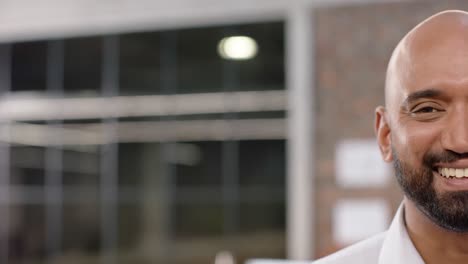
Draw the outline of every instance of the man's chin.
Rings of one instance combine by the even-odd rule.
[[[446,206],[451,207],[453,206],[458,207],[464,207],[468,208],[468,190],[456,191],[437,191],[436,189],[436,197],[437,202],[436,203],[442,206]]]
[[[431,218],[433,222],[443,228],[456,232],[464,233],[468,232],[468,191],[445,191],[437,195],[437,196],[434,202],[429,204],[420,204],[419,206],[429,218]]]

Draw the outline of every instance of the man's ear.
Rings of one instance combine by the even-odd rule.
[[[387,114],[385,108],[382,106],[378,106],[375,111],[375,127],[374,127],[377,140],[382,156],[384,161],[389,162],[393,161],[391,138],[391,130],[389,125],[388,120]]]

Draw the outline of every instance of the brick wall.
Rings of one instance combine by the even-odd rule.
[[[386,187],[352,189],[340,188],[335,184],[334,159],[336,143],[344,139],[373,138],[374,109],[378,105],[384,103],[384,80],[387,63],[393,49],[400,39],[413,27],[427,17],[437,12],[448,9],[459,9],[468,10],[468,1],[422,1],[416,2],[365,5],[344,7],[322,8],[315,10],[316,58],[316,101],[318,124],[316,138],[317,147],[316,152],[317,197],[316,202],[317,214],[316,225],[316,247],[317,257],[328,254],[343,246],[332,239],[332,209],[337,199],[363,197],[385,198],[394,213],[401,201],[402,195],[394,179]]]

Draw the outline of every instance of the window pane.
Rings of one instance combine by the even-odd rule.
[[[62,155],[63,163],[63,177],[62,181],[65,186],[88,185],[94,185],[99,186],[100,164],[99,165],[100,156],[99,147],[90,148],[86,151],[78,149],[74,150],[70,149],[63,150]]]
[[[118,164],[119,168],[119,185],[124,186],[141,187],[142,184],[144,184],[143,180],[143,163],[147,160],[151,158],[156,165],[160,160],[156,157],[150,157],[144,153],[144,143],[126,143],[124,144],[119,144],[119,160]]]
[[[184,93],[217,92],[221,92],[223,87],[222,78],[223,63],[217,52],[217,48],[218,42],[223,38],[223,28],[218,27],[216,28],[205,28],[181,30],[178,35],[177,58],[177,62],[178,70],[177,74],[178,80],[178,93]]]
[[[174,227],[176,236],[181,237],[194,237],[201,236],[203,237],[219,235],[223,234],[223,207],[219,204],[175,204],[175,218]]]
[[[144,228],[142,216],[145,216],[141,208],[140,204],[134,204],[130,205],[119,205],[119,248],[123,251],[127,251],[131,250],[140,245],[143,241],[146,236],[145,232],[147,231],[151,232],[151,230],[144,230],[143,226]],[[160,223],[153,223],[154,225],[158,225]],[[147,235],[155,235],[151,233]]]
[[[239,144],[239,165],[240,171],[239,175],[240,179],[240,184],[244,187],[261,185],[264,186],[285,186],[286,163],[285,142],[284,140],[263,140],[261,141],[253,140],[251,141],[241,141]]]
[[[11,207],[10,214],[10,231],[9,250],[10,254],[9,258],[9,262],[14,263],[22,263],[30,261],[38,262],[45,259],[45,245],[43,242],[46,236],[45,215],[45,208],[41,205],[25,205],[21,206],[17,206]]]
[[[133,95],[156,94],[160,93],[160,48],[160,33],[154,32],[147,32],[143,33],[135,33],[122,35],[120,38],[120,93],[123,95]]]
[[[176,183],[178,187],[191,186],[218,186],[221,184],[222,162],[222,143],[214,141],[207,141],[205,142],[190,142],[178,145],[173,148],[173,159],[172,161],[176,166],[175,172],[176,176]],[[194,158],[189,156],[194,155]]]
[[[10,161],[11,165],[10,170],[11,183],[17,185],[43,185],[45,182],[44,162],[45,154],[45,149],[38,147],[16,146],[10,148]]]
[[[285,89],[284,66],[284,34],[283,23],[279,22],[275,23],[262,23],[250,25],[244,25],[238,26],[236,33],[251,37],[256,40],[259,47],[258,55],[250,60],[235,62],[238,72],[238,77],[239,89],[244,91],[257,90],[272,90]]]
[[[100,221],[100,207],[98,203],[92,204],[87,203],[85,204],[65,205],[63,213],[63,247],[64,255],[70,255],[69,258],[73,254],[76,258],[90,256],[99,256],[101,244],[100,232],[101,228]]]
[[[12,91],[45,91],[46,89],[47,44],[45,41],[39,41],[35,42],[16,43],[12,45]]]
[[[64,90],[66,94],[84,96],[96,96],[100,95],[101,77],[102,42],[100,37],[88,37],[86,38],[79,38],[69,39],[64,41],[65,46],[64,59]]]
[[[281,201],[277,202],[273,201],[273,202],[258,203],[246,202],[242,202],[240,205],[240,232],[258,232],[273,231],[282,233],[285,229],[285,223],[286,219],[285,212],[285,201]]]

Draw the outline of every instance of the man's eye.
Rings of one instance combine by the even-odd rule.
[[[415,111],[413,112],[418,113],[433,113],[441,111],[433,107],[424,107],[419,109],[418,109]]]
[[[411,112],[414,114],[416,114],[423,113],[421,114],[428,113],[435,113],[443,111],[441,109],[429,106],[425,106],[427,107],[423,107],[415,109]]]

